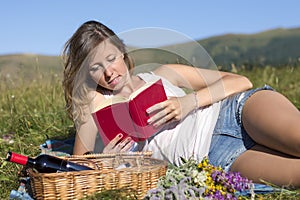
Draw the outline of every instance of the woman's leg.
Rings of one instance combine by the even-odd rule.
[[[241,173],[241,175],[246,177],[252,180],[257,183],[264,182],[262,181],[268,182],[274,184],[278,186],[290,186],[300,188],[300,158],[291,157],[287,155],[280,152],[275,151],[268,148],[260,145],[255,145],[252,149],[248,150],[238,157],[231,167],[231,171],[237,171]]]
[[[251,138],[258,144],[238,157],[231,167],[231,171],[239,171],[243,175],[256,182],[262,180],[276,184],[280,186],[285,185],[292,185],[296,187],[300,187],[300,112],[289,100],[279,93],[267,90],[263,90],[255,93],[247,100],[244,106],[242,116],[242,122],[245,129]]]
[[[263,90],[255,93],[247,100],[244,106],[242,114],[242,122],[245,129],[251,138],[257,143],[277,151],[283,152],[283,153],[295,156],[300,158],[300,113],[298,109],[285,97],[279,93],[272,91],[267,90]]]

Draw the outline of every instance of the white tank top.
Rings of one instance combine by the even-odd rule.
[[[209,149],[214,128],[217,121],[220,109],[220,101],[204,108],[200,108],[194,112],[191,113],[181,121],[164,126],[158,133],[144,142],[138,143],[136,149],[144,151],[152,151],[154,158],[165,160],[173,164],[178,165],[182,164],[180,157],[186,158],[187,159],[191,157],[198,160],[202,160],[203,157],[208,155]],[[185,92],[180,88],[172,84],[164,78],[151,73],[141,73],[136,75],[146,82],[154,81],[161,77],[167,95],[168,97],[175,96],[179,97],[185,95]],[[112,94],[105,94],[105,98],[110,98]]]

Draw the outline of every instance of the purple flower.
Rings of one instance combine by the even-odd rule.
[[[160,179],[157,190],[150,190],[147,194],[146,199],[190,199],[201,198],[226,200],[237,199],[238,195],[243,191],[251,188],[252,182],[246,178],[242,177],[239,172],[226,172],[220,168],[209,164],[208,159],[205,159],[198,164],[195,160],[191,159],[185,162],[182,166],[178,167],[172,168],[168,170],[166,176]],[[201,177],[201,184],[199,184],[199,177]]]

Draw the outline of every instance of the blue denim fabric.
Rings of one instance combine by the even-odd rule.
[[[211,163],[216,166],[221,166],[225,171],[229,171],[231,166],[238,156],[239,156],[248,149],[252,148],[256,143],[250,137],[245,130],[242,125],[242,119],[241,121],[243,107],[247,99],[253,94],[258,91],[263,90],[274,90],[270,86],[266,85],[260,88],[250,90],[230,96],[222,101],[219,115],[214,131],[208,156]]]

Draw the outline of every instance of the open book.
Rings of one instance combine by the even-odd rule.
[[[154,82],[149,82],[131,94],[129,98],[119,97],[121,96],[115,96],[109,99],[107,99],[99,106],[95,110],[92,114],[99,131],[101,137],[103,141],[104,145],[107,145],[111,140],[117,136],[117,134],[122,133],[124,138],[129,136],[135,141],[142,141],[148,138],[159,130],[146,122],[151,116],[146,113],[146,109],[157,103],[161,102],[167,99],[163,85],[161,79]]]

